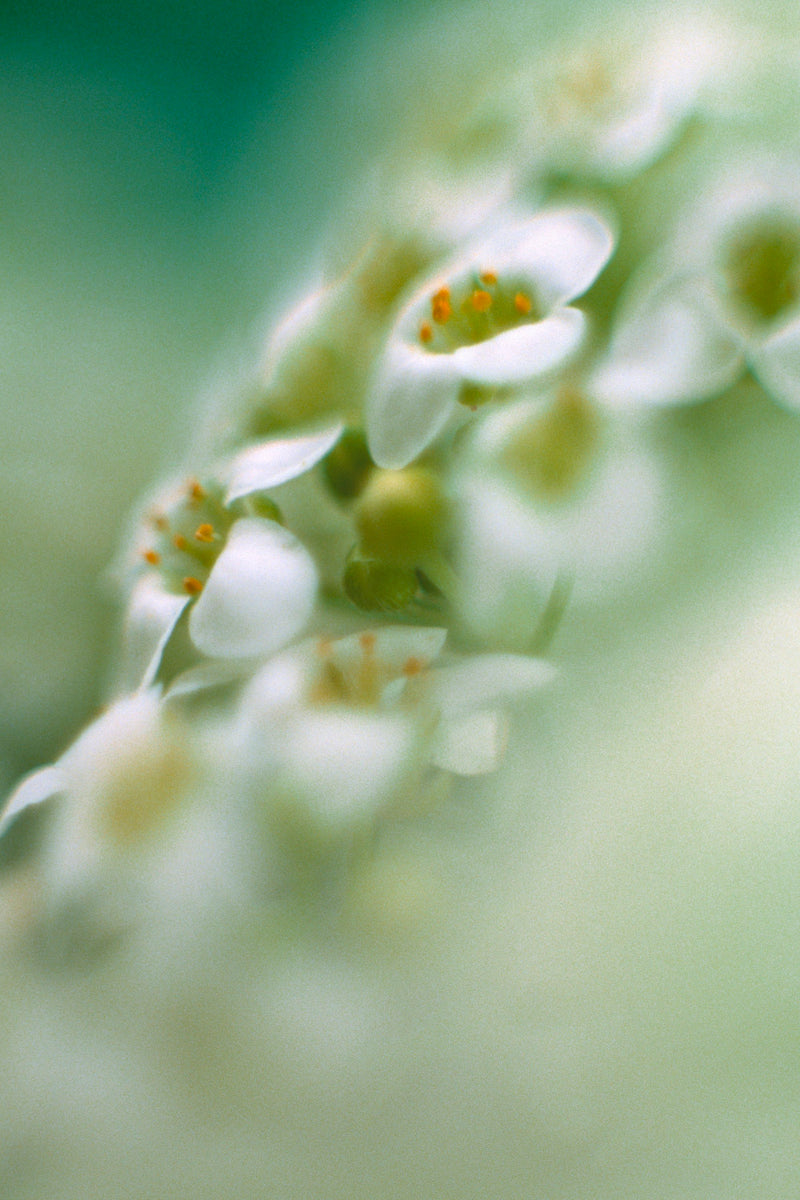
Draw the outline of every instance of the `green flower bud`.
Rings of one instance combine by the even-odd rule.
[[[426,468],[412,466],[399,470],[375,470],[358,502],[355,513],[355,523],[363,553],[368,557],[399,566],[412,567],[423,564],[428,557],[438,555],[448,519],[448,506],[439,480],[435,474]]]
[[[417,577],[412,569],[374,560],[353,559],[346,566],[342,582],[345,594],[361,611],[378,612],[398,612],[407,607],[414,597],[418,587]]]

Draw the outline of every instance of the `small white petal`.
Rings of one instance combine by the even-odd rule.
[[[456,720],[443,722],[437,729],[432,749],[431,759],[432,765],[459,775],[467,776],[485,774],[495,770],[503,755],[507,740],[507,721],[502,713],[483,711],[471,713]]]
[[[404,717],[346,711],[308,712],[296,725],[287,738],[285,760],[290,780],[312,807],[321,821],[334,828],[371,818],[398,785],[406,771],[414,765],[415,734],[412,724]]]
[[[579,347],[585,331],[585,317],[578,309],[562,307],[543,320],[522,325],[477,344],[459,348],[451,356],[465,382],[490,387],[523,383],[543,375],[565,362]]]
[[[745,360],[740,347],[730,332],[716,319],[709,306],[695,291],[692,284],[679,281],[677,285],[651,295],[622,322],[613,336],[608,354],[589,381],[589,393],[596,399],[610,407],[653,406],[696,402],[713,395],[734,381],[741,372]]]
[[[224,504],[231,505],[235,500],[254,493],[276,487],[304,473],[318,463],[333,447],[341,434],[343,426],[339,423],[312,435],[272,440],[249,446],[237,455],[221,475],[227,482]]]
[[[6,831],[20,813],[30,807],[38,805],[66,791],[67,783],[64,771],[56,765],[38,769],[24,778],[10,795],[0,815],[0,836]]]
[[[132,590],[123,633],[123,642],[118,684],[121,693],[140,687],[149,687],[158,671],[164,649],[190,597],[168,591],[157,574],[147,573],[139,579]]]
[[[316,597],[317,573],[311,556],[295,536],[275,522],[257,518],[246,518],[236,522],[203,590],[190,615],[189,630],[193,642],[203,653],[213,657],[253,657],[272,653],[298,634],[310,618]]]
[[[465,659],[459,663],[434,670],[429,677],[430,693],[435,704],[446,717],[456,716],[498,701],[528,696],[555,678],[555,669],[543,660],[525,655],[503,654],[480,654]]]
[[[436,354],[412,347],[396,339],[391,343],[377,379],[368,396],[365,417],[367,440],[372,458],[380,467],[398,469],[415,459],[440,433],[455,410],[460,380],[459,372],[452,354]]]
[[[609,260],[614,248],[614,235],[607,223],[591,210],[582,208],[566,208],[543,212],[522,225],[511,228],[506,235],[499,234],[496,240],[496,249],[500,256],[499,268],[514,271],[528,277],[537,298],[547,310],[567,303],[586,291]]]
[[[791,409],[800,408],[800,318],[795,318],[790,323],[767,338],[759,348],[751,352],[749,356],[751,367],[764,388],[780,403]]]

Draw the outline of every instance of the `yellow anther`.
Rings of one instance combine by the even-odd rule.
[[[514,306],[516,311],[521,315],[528,315],[532,309],[532,302],[530,298],[522,292],[518,292],[514,298]]]
[[[197,480],[190,480],[187,485],[188,494],[191,501],[195,503],[199,503],[205,499],[207,495],[205,490]]]
[[[196,529],[194,536],[196,540],[205,543],[212,543],[215,537],[214,527],[209,523],[203,523]]]
[[[152,525],[158,530],[164,532],[168,527],[168,519],[162,512],[153,512],[149,515],[149,519]]]
[[[419,332],[420,341],[426,344],[432,340],[433,336],[433,331],[431,325],[425,321],[421,326]]]
[[[493,271],[485,271],[480,276],[481,281],[486,287],[496,285],[498,277]]]
[[[414,656],[410,656],[405,662],[402,669],[403,675],[408,678],[414,677],[420,674],[424,668],[424,662],[420,659]]]
[[[372,632],[364,632],[359,635],[359,643],[365,655],[369,655],[373,653],[376,645],[376,635]]]
[[[452,314],[452,308],[450,298],[450,291],[448,287],[444,286],[438,290],[432,299],[432,315],[435,322],[442,324],[446,323]]]
[[[153,566],[157,566],[161,561],[161,556],[155,551],[151,549],[147,549],[142,552],[142,556],[147,563]]]
[[[184,591],[190,595],[198,595],[203,589],[203,582],[192,576],[188,576],[183,579],[183,585]]]
[[[471,305],[474,310],[479,313],[485,313],[492,307],[492,296],[486,291],[481,289],[477,289],[471,294],[470,301]]]
[[[188,542],[185,536],[179,533],[174,535],[173,540],[173,544],[177,550],[184,550],[188,549]]]

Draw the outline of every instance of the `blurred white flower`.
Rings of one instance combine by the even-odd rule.
[[[164,650],[185,607],[192,605],[188,626],[192,642],[203,655],[245,659],[270,654],[295,637],[307,623],[314,606],[317,589],[317,572],[312,557],[299,540],[280,524],[277,507],[259,495],[300,476],[322,459],[339,438],[341,426],[333,426],[318,433],[251,445],[225,463],[218,464],[204,483],[189,478],[151,498],[123,562],[123,583],[134,572],[125,625],[121,678],[123,689],[149,684],[155,678]]]
[[[366,429],[371,454],[380,467],[404,467],[430,445],[457,412],[459,402],[471,407],[484,401],[498,390],[513,387],[549,373],[568,359],[583,341],[585,315],[568,304],[588,289],[613,252],[614,237],[606,221],[586,208],[561,208],[541,212],[526,219],[506,220],[497,231],[421,287],[400,313],[366,406]]]
[[[733,165],[680,226],[666,250],[636,280],[616,322],[608,352],[592,380],[593,392],[602,400],[614,406],[665,405],[697,402],[720,392],[749,368],[774,399],[792,409],[800,407],[800,170],[796,164],[773,161]]]
[[[700,111],[712,100],[723,67],[743,52],[723,22],[689,10],[650,22],[643,36],[642,28],[632,29],[629,21],[574,49],[564,48],[537,65],[533,79],[529,71],[515,82],[521,112],[527,115],[521,136],[538,169],[574,172],[609,180],[624,180],[647,167],[670,148],[693,113]]]
[[[97,882],[114,880],[119,896],[119,915],[123,919],[128,886],[121,876],[123,863],[153,849],[195,783],[199,760],[189,728],[176,712],[162,705],[159,688],[147,688],[122,698],[91,723],[55,764],[43,768],[26,777],[9,797],[0,817],[0,837],[29,809],[55,800],[43,854],[42,878],[47,901],[57,908],[85,896]]]
[[[595,603],[624,591],[638,576],[641,563],[652,560],[661,544],[663,485],[651,455],[630,432],[605,419],[581,390],[565,385],[519,401],[485,417],[474,429],[457,468],[460,511],[456,568],[461,584],[457,595],[460,611],[474,635],[488,641],[517,647],[530,644],[547,603],[559,583],[569,587],[573,601]]]
[[[553,669],[539,659],[510,655],[481,655],[458,658],[433,666],[444,648],[446,629],[387,626],[340,638],[311,640],[274,658],[257,673],[242,695],[235,744],[250,785],[268,796],[281,788],[302,802],[318,825],[335,830],[368,823],[387,806],[417,804],[421,775],[432,767],[467,776],[493,770],[502,755],[506,725],[503,709],[514,697],[527,697],[553,676]],[[192,688],[192,675],[175,684],[179,692]]]

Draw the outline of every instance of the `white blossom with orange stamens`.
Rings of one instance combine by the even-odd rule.
[[[304,474],[325,456],[339,437],[342,427],[337,425],[313,434],[253,444],[212,470],[202,484],[189,478],[156,494],[146,504],[144,518],[139,521],[120,573],[126,583],[135,572],[127,609],[120,676],[122,689],[148,685],[155,678],[166,646],[184,610],[191,604],[188,629],[192,643],[204,656],[239,659],[266,656],[281,648],[303,630],[313,610],[317,589],[317,568],[304,545],[280,523],[278,508],[262,495]]]
[[[614,235],[604,218],[586,207],[548,209],[523,219],[507,220],[498,230],[420,288],[399,315],[366,406],[366,428],[371,454],[380,467],[400,468],[421,454],[441,433],[458,411],[459,400],[470,407],[500,392],[548,374],[564,364],[582,343],[586,317],[569,303],[588,289],[613,253]]]
[[[505,708],[517,697],[527,697],[553,677],[553,669],[540,659],[513,655],[442,656],[446,633],[443,628],[387,626],[337,639],[315,639],[283,652],[261,668],[243,692],[233,739],[250,787],[268,796],[276,789],[289,793],[323,828],[336,829],[371,820],[377,813],[396,802],[402,805],[431,767],[465,776],[493,771],[502,756],[507,726]],[[176,694],[192,689],[192,675],[175,683]]]

